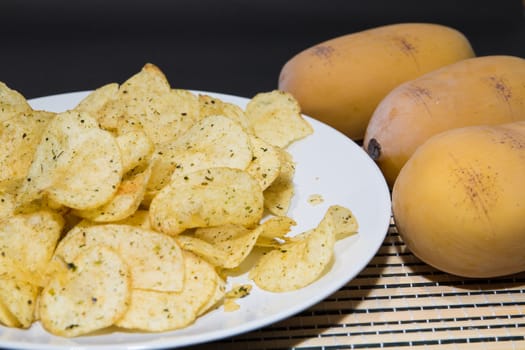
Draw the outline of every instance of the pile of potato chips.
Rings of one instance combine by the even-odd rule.
[[[276,91],[256,94],[244,109],[210,96],[171,87],[163,73],[155,65],[147,64],[123,84],[111,83],[93,91],[73,109],[58,113],[32,109],[23,96],[0,83],[0,220],[0,323],[8,327],[28,328],[38,320],[47,331],[56,335],[72,337],[112,327],[130,330],[158,332],[186,327],[202,314],[249,293],[250,285],[226,291],[228,276],[256,250],[265,252],[249,271],[249,277],[260,288],[273,292],[290,291],[306,286],[324,274],[333,256],[334,243],[337,239],[357,232],[357,223],[349,209],[333,205],[316,228],[293,237],[289,234],[295,221],[286,215],[294,193],[294,160],[285,147],[313,133],[313,129],[302,116],[297,102],[287,93]]]

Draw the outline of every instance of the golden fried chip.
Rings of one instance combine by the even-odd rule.
[[[16,196],[14,192],[4,191],[0,189],[0,221],[12,215],[14,215],[16,206]]]
[[[136,174],[130,174],[124,177],[121,182],[115,195],[111,200],[100,207],[88,210],[75,210],[74,213],[83,218],[96,222],[113,222],[125,219],[131,215],[137,210],[143,199],[151,172],[151,168],[149,167],[145,170]]]
[[[121,151],[121,157],[123,169],[123,173],[125,174],[130,171],[139,168],[145,168],[149,163],[154,151],[154,144],[143,131],[137,130],[138,131],[127,132],[117,137],[117,142]]]
[[[199,118],[199,104],[197,96],[187,90],[171,88],[166,78],[159,68],[152,64],[146,64],[140,72],[131,77],[120,86],[118,100],[122,104],[123,113],[121,118],[126,119],[130,116],[139,120],[148,136],[156,145],[172,141],[192,126]]]
[[[54,254],[67,263],[72,261],[83,251],[93,246],[106,245],[117,251],[130,268],[133,288],[147,289],[161,291],[179,291],[183,288],[184,270],[182,252],[176,241],[170,236],[138,227],[113,224],[91,225],[84,222],[71,230],[60,242]]]
[[[0,221],[0,254],[16,262],[16,264],[31,273],[35,284],[39,283],[39,280],[44,273],[47,265],[51,258],[61,234],[64,221],[61,216],[49,210],[41,210],[31,213],[14,215]]]
[[[127,309],[129,302],[131,290],[130,285],[130,276],[128,266],[118,253],[104,245],[97,245],[84,250],[73,260],[63,265],[61,269],[56,271],[52,278],[42,291],[39,303],[39,313],[42,326],[52,334],[68,337],[72,337],[93,332],[110,326],[123,316]]]
[[[226,252],[216,247],[212,244],[206,241],[196,237],[192,235],[181,234],[176,236],[176,240],[183,250],[191,252],[199,256],[209,262],[215,266],[222,266],[223,262],[227,260],[227,256]]]
[[[248,120],[244,114],[243,109],[236,105],[228,102],[225,102],[218,98],[213,97],[209,95],[203,94],[199,94],[198,96],[200,108],[200,115],[202,119],[209,116],[220,115],[225,116],[239,123],[247,132],[251,132],[251,128]]]
[[[132,226],[136,226],[144,229],[151,230],[151,225],[149,217],[149,211],[143,209],[139,209],[129,216],[124,219],[114,222],[114,224],[128,225]]]
[[[4,83],[0,81],[0,122],[7,120],[20,113],[30,112],[32,109],[27,101],[24,96],[17,91],[10,88]]]
[[[0,143],[2,146],[2,152],[0,152],[0,189],[16,182],[26,177],[37,147],[40,142],[41,136],[47,125],[51,120],[55,113],[40,111],[29,111],[24,113],[19,113],[8,119],[0,121]]]
[[[250,139],[252,145],[253,155],[252,160],[246,169],[248,173],[258,180],[261,187],[264,190],[270,186],[280,174],[281,162],[280,151],[275,147],[255,136],[251,136]]]
[[[313,130],[311,126],[303,117],[300,112],[300,106],[290,93],[282,91],[275,90],[270,92],[260,93],[256,95],[249,101],[245,111],[246,117],[248,118],[256,136],[275,146],[283,148],[287,146],[291,143],[312,134]]]
[[[27,176],[21,188],[21,202],[27,202],[40,198],[45,192],[53,201],[75,209],[89,209],[98,207],[108,201],[116,192],[122,176],[122,165],[119,147],[114,136],[98,127],[97,121],[87,114],[71,111],[56,115],[48,125],[43,134]]]
[[[336,239],[338,240],[357,233],[359,226],[357,220],[353,214],[350,209],[339,205],[331,205],[328,209],[320,224],[324,226],[327,221],[328,225],[332,225]]]
[[[295,192],[293,180],[295,173],[295,164],[290,153],[283,149],[279,149],[279,153],[281,161],[280,171],[278,176],[264,192],[264,206],[271,213],[278,216],[284,216],[286,215],[291,204],[292,199]]]
[[[257,246],[266,247],[277,247],[289,239],[285,236],[291,231],[291,227],[296,225],[296,222],[292,218],[284,216],[276,216],[268,219],[259,225],[260,233],[256,243]]]
[[[262,191],[257,181],[246,172],[238,169],[220,167],[201,170],[178,177],[174,177],[169,185],[163,188],[152,201],[150,207],[150,217],[152,225],[156,230],[172,235],[176,235],[189,228],[217,226],[225,224],[236,224],[246,226],[252,226],[258,223],[263,213],[263,198]]]
[[[203,228],[199,228],[195,230],[194,234],[196,238],[203,240],[209,243],[217,249],[224,252],[225,258],[218,266],[225,268],[234,268],[239,266],[251,252],[260,234],[260,227],[253,229],[249,229],[239,225],[226,224],[226,225]]]
[[[181,292],[160,292],[136,289],[132,291],[130,304],[128,310],[124,316],[116,322],[118,326],[129,329],[158,332],[182,328],[194,322],[201,309],[205,306],[215,293],[218,276],[213,266],[197,256],[189,252],[184,252],[185,276],[184,287]]]
[[[103,129],[111,131],[116,129],[119,118],[122,113],[122,107],[118,102],[117,98],[118,98],[119,85],[116,83],[109,83],[98,88],[90,93],[81,101],[77,105],[74,109],[80,112],[87,112],[92,115]]]
[[[10,327],[25,328],[29,328],[34,320],[34,313],[37,297],[39,293],[39,287],[32,283],[32,274],[27,271],[21,269],[24,267],[19,265],[16,261],[4,255],[0,255],[0,323]]]
[[[336,211],[329,209],[317,227],[294,237],[292,241],[284,244],[262,256],[248,275],[260,288],[274,292],[292,291],[306,286],[318,279],[325,271],[333,259],[337,230],[341,227],[335,222],[341,219],[347,221],[346,215],[339,215],[340,207]],[[343,222],[342,227],[347,226]]]
[[[239,124],[226,117],[220,116],[213,116],[203,119],[192,126],[190,130],[173,143],[164,145],[158,149],[153,160],[153,174],[148,189],[154,193],[164,187],[169,182],[172,175],[178,175],[213,167],[227,167],[239,169],[246,169],[252,158],[252,152],[249,137]]]

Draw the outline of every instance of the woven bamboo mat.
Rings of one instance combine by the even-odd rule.
[[[324,301],[293,317],[259,330],[197,347],[194,349],[332,349],[397,348],[416,347],[422,349],[525,349],[525,273],[500,278],[486,279],[464,279],[441,272],[423,263],[408,251],[392,223],[380,249],[364,270],[345,286]]]

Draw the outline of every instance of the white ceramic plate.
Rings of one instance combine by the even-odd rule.
[[[316,226],[330,204],[340,204],[352,210],[360,225],[360,233],[337,242],[335,261],[330,271],[316,282],[298,291],[274,294],[262,291],[255,287],[249,296],[239,300],[240,310],[233,312],[224,312],[221,308],[211,312],[186,329],[156,334],[117,332],[67,339],[53,336],[44,331],[38,322],[28,330],[11,329],[0,326],[0,347],[19,349],[96,349],[100,350],[173,348],[213,341],[257,329],[294,315],[321,301],[339,289],[356,276],[367,264],[378,250],[387,232],[391,212],[389,191],[382,175],[375,164],[359,146],[332,128],[308,117],[315,130],[314,134],[292,145],[289,149],[293,155],[297,165],[295,178],[296,192],[289,215],[299,223],[294,228],[294,234]],[[77,92],[34,99],[30,101],[34,109],[61,111],[74,107],[88,92]],[[248,100],[240,97],[205,92],[244,107]],[[309,202],[310,195],[322,195],[322,204],[314,205]],[[244,274],[229,281],[230,284],[248,280]]]

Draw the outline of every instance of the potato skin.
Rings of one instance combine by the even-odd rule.
[[[448,64],[474,56],[472,48],[466,37],[455,29],[441,25],[426,23],[401,23],[378,27],[346,35],[322,42],[299,53],[286,62],[281,70],[278,85],[279,89],[292,93],[299,102],[304,113],[330,125],[355,140],[362,140],[368,122],[376,106],[389,91],[401,83]]]
[[[451,130],[435,135],[419,147],[400,172],[392,191],[392,207],[395,222],[402,238],[411,252],[426,263],[446,272],[465,277],[481,278],[503,276],[525,270],[525,183],[525,121],[512,124],[497,126],[473,126]]]
[[[369,122],[363,144],[369,155],[376,160],[391,188],[401,168],[417,148],[431,136],[443,131],[464,126],[487,124],[495,125],[525,119],[525,59],[517,57],[498,55],[471,58],[443,67],[400,85],[391,91],[379,104]]]

